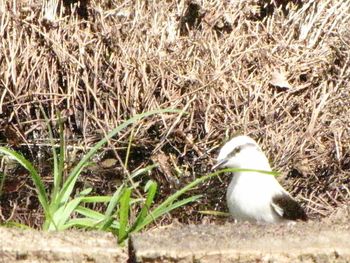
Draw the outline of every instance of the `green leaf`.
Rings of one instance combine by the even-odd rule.
[[[113,195],[109,203],[105,213],[104,215],[103,224],[101,224],[99,229],[101,230],[105,230],[110,227],[112,223],[114,220],[112,216],[114,210],[116,206],[117,206],[125,187],[123,183],[122,185],[118,187],[118,188]]]
[[[145,188],[145,189],[147,192],[147,197],[144,205],[139,213],[139,214],[136,220],[130,229],[129,232],[130,233],[135,229],[143,222],[148,212],[150,212],[150,208],[155,196],[157,189],[157,183],[151,180],[149,180],[146,185]]]
[[[86,196],[82,198],[82,203],[107,203],[111,201],[112,197],[113,196]]]
[[[4,173],[0,172],[0,198],[2,194],[2,190],[4,186],[5,178],[6,177]]]
[[[77,213],[93,220],[95,220],[95,224],[96,223],[94,227],[96,229],[103,230],[114,229],[119,229],[119,222],[112,217],[108,218],[106,218],[106,216],[101,213],[85,207],[79,206],[75,209]],[[104,229],[103,228],[104,224],[109,225]],[[106,221],[110,221],[108,220],[112,220],[112,222],[107,224]]]
[[[120,199],[119,215],[119,219],[120,227],[118,233],[118,243],[119,241],[119,240],[123,240],[126,238],[127,234],[127,226],[129,217],[130,201],[131,192],[131,188],[126,188]]]
[[[84,198],[85,195],[89,194],[92,190],[92,188],[88,188],[86,189],[85,189],[79,193],[78,197],[77,197],[69,202],[65,205],[60,207],[57,211],[55,211],[54,217],[53,224],[50,225],[49,230],[62,230],[66,228],[64,226],[75,211]]]
[[[122,185],[118,187],[118,188],[113,195],[110,201],[106,210],[105,215],[106,217],[110,217],[113,213],[113,212],[119,201],[123,192],[125,187],[123,183]]]
[[[168,113],[180,113],[184,111],[170,109],[164,109],[160,110],[149,111],[141,114],[136,115],[133,117],[127,120],[107,134],[105,138],[101,140],[93,147],[90,150],[81,160],[74,168],[70,173],[60,192],[59,200],[66,202],[71,194],[76,181],[81,171],[84,167],[89,161],[92,156],[104,145],[113,137],[126,127],[144,118],[155,114]]]
[[[127,149],[126,154],[124,165],[125,169],[128,169],[128,162],[130,154],[131,146],[134,132],[134,128],[133,130],[132,128],[131,133],[129,137],[129,140]]]
[[[83,190],[79,193],[79,196],[85,196],[91,193],[93,189],[90,187],[88,188],[87,188]]]
[[[158,209],[158,208],[149,213],[145,219],[134,229],[134,232],[138,232],[139,231],[143,228],[149,224],[153,222],[158,218],[163,215],[179,207],[181,207],[191,202],[193,202],[197,200],[203,196],[201,195],[194,195],[196,196],[189,197],[164,207],[163,205],[162,209]]]
[[[64,203],[68,202],[69,198],[72,194],[72,192],[76,183],[76,182],[78,178],[83,168],[84,170],[85,165],[82,165],[79,170],[76,170],[74,176],[71,172],[70,174],[60,190],[58,195],[56,199],[56,202],[60,204],[64,204]]]
[[[90,218],[73,218],[75,219],[70,219],[70,220],[66,222],[66,224],[62,226],[61,230],[69,229],[70,228],[75,227],[88,228],[92,229],[96,229],[96,225],[99,223],[95,220]]]
[[[64,172],[65,154],[65,141],[64,130],[64,126],[63,122],[61,118],[60,112],[58,112],[59,117],[59,121],[60,147],[59,155],[58,172],[58,177],[59,177],[56,181],[56,185],[61,188],[61,184],[63,179]]]
[[[18,229],[32,230],[32,228],[24,224],[19,223],[11,221],[7,222],[5,222],[0,224],[0,226],[9,227],[20,228]]]
[[[53,218],[53,222],[50,225],[48,229],[49,231],[56,230],[61,230],[65,229],[63,227],[64,225],[68,220],[76,208],[81,202],[82,198],[81,197],[77,197],[58,209],[55,213]]]
[[[44,210],[45,215],[47,218],[51,217],[50,214],[48,199],[43,182],[42,182],[41,178],[36,170],[30,162],[21,155],[14,151],[4,147],[0,147],[0,153],[2,153],[14,159],[20,164],[27,170],[28,170],[36,188],[36,190],[38,194],[38,199]]]
[[[99,221],[99,220],[103,220],[104,216],[102,213],[96,211],[89,208],[87,208],[83,206],[79,205],[78,207],[77,205],[75,212],[79,213],[79,214],[93,219]]]
[[[60,152],[60,157],[57,156],[57,154],[55,146],[54,138],[50,121],[42,105],[39,105],[40,109],[44,117],[47,128],[48,128],[49,138],[51,146],[51,150],[53,157],[54,164],[53,171],[54,180],[54,184],[51,197],[52,201],[50,205],[50,209],[51,211],[55,211],[59,205],[59,202],[56,201],[57,194],[61,186],[62,179],[63,173],[62,175],[63,169],[61,172],[60,169],[60,162],[64,162],[64,157]],[[60,145],[65,142],[64,141],[64,137],[62,141],[62,138],[64,134],[60,126],[60,137],[61,135]]]
[[[230,214],[226,212],[217,211],[213,210],[207,210],[203,211],[199,211],[197,212],[205,215],[209,215],[218,216],[226,217],[230,216]]]
[[[158,164],[154,164],[152,165],[148,165],[147,167],[139,169],[134,172],[130,175],[130,178],[133,179],[140,175],[144,174],[151,171],[152,170],[157,167],[158,167]]]

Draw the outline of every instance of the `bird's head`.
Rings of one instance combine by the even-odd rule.
[[[265,155],[262,151],[258,144],[251,138],[247,136],[242,135],[233,138],[224,145],[221,149],[217,158],[217,162],[212,169],[213,170],[219,168],[241,168],[263,170],[271,170],[269,163]]]

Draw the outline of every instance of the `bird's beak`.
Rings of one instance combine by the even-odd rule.
[[[224,159],[220,161],[214,165],[211,169],[211,171],[217,170],[216,169],[221,167],[222,166],[226,163],[227,163],[228,160],[226,159]]]

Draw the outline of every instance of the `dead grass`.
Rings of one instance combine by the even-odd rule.
[[[247,134],[259,140],[275,168],[283,173],[283,184],[306,205],[309,214],[316,216],[326,216],[350,197],[350,114],[350,66],[349,2],[338,0],[316,1],[277,1],[265,6],[262,1],[224,1],[212,0],[190,1],[86,1],[78,8],[61,7],[43,6],[40,1],[0,1],[0,140],[16,147],[30,145],[29,155],[35,156],[48,143],[46,129],[38,105],[42,104],[53,119],[56,111],[60,110],[65,118],[66,136],[71,147],[80,151],[100,139],[110,129],[136,113],[164,107],[185,108],[189,114],[180,118],[171,115],[150,119],[133,128],[134,146],[129,166],[131,170],[154,160],[161,161],[161,167],[151,176],[161,184],[160,199],[182,185],[207,172],[213,163],[218,147],[226,140],[239,133]],[[224,195],[227,178],[223,177],[221,181],[215,179],[197,191],[207,193],[203,202],[184,209],[174,216],[185,222],[197,222],[204,217],[194,211],[201,209],[225,209]],[[28,207],[27,196],[23,192],[31,186],[28,182],[15,191],[2,194],[1,206],[9,208]],[[111,143],[122,161],[125,156],[125,146],[132,130],[128,130]],[[104,177],[92,182],[104,188],[110,181]],[[22,196],[15,205],[10,198],[13,193]],[[283,77],[285,83],[272,81],[273,74]],[[2,211],[3,220],[10,218],[10,213]],[[111,151],[103,158],[117,158]],[[114,172],[122,173],[117,163]]]

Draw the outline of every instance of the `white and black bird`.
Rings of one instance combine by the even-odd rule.
[[[267,223],[276,223],[300,220],[307,221],[307,216],[304,210],[278,182],[272,174],[250,171],[235,172],[228,188],[226,197],[229,210],[234,219],[238,221],[245,221]],[[267,171],[272,171],[269,162],[267,158],[257,143],[251,138],[247,136],[237,136],[226,143],[221,149],[217,159],[217,164],[212,168],[237,168],[258,170]]]

